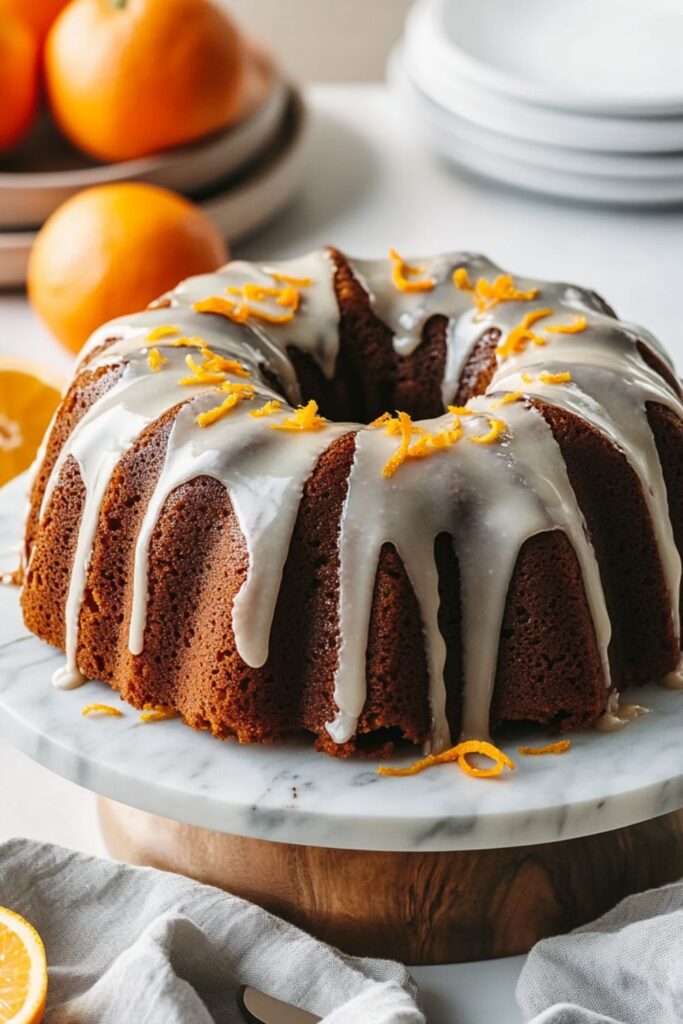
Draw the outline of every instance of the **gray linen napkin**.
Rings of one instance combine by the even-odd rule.
[[[0,845],[0,903],[20,913],[36,927],[45,942],[49,971],[47,1024],[243,1024],[235,1002],[239,985],[248,984],[324,1017],[325,1024],[426,1024],[416,1003],[417,989],[404,967],[390,961],[350,958],[248,902],[174,874],[147,868],[135,868],[36,842],[18,839]]]
[[[567,935],[541,941],[530,953],[518,982],[517,996],[525,1021],[535,1024],[681,1024],[683,1020],[683,881],[627,898],[598,920]]]

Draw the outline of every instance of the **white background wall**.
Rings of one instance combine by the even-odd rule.
[[[219,0],[232,11],[244,29],[262,40],[276,54],[287,71],[298,80],[382,80],[390,49],[401,34],[402,25],[411,0]]]

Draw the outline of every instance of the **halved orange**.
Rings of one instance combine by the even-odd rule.
[[[18,358],[0,356],[0,487],[27,468],[33,460],[53,414],[60,400],[61,383],[41,366]]]
[[[47,969],[45,951],[42,941],[36,930],[20,915],[4,907],[0,907],[0,1024],[38,1024],[43,1018],[47,989]]]

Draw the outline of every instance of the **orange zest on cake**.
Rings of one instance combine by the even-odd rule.
[[[258,409],[252,411],[248,414],[254,418],[260,418],[272,415],[281,410],[283,404],[278,400],[271,400],[266,402],[263,406]]]
[[[471,443],[488,445],[493,443],[508,429],[508,425],[504,420],[489,416],[488,421],[490,429],[487,433],[479,435],[470,435],[466,438]]]
[[[388,253],[392,264],[392,280],[397,289],[402,292],[411,293],[431,291],[435,286],[434,280],[427,278],[419,278],[420,274],[424,273],[424,268],[417,266],[409,266],[395,249],[391,248]]]
[[[147,341],[153,342],[167,338],[177,336],[180,332],[180,328],[174,325],[160,325],[152,329],[147,336]]]
[[[212,352],[208,347],[203,347],[200,353],[204,359],[202,366],[203,370],[209,373],[218,373],[231,374],[242,377],[248,377],[251,375],[249,370],[236,360],[223,357]]]
[[[170,720],[177,717],[177,712],[173,707],[165,705],[159,705],[145,704],[143,710],[140,715],[140,722],[146,724],[163,721]]]
[[[463,430],[458,417],[454,412],[454,425],[438,431],[427,431],[415,424],[407,413],[399,411],[394,418],[388,411],[369,424],[369,428],[384,428],[385,432],[393,436],[400,437],[399,447],[385,464],[382,471],[383,477],[390,478],[407,459],[423,459],[441,450],[449,448],[463,437]]]
[[[570,371],[564,371],[552,373],[543,370],[539,375],[538,380],[542,383],[556,385],[571,382],[571,375]]]
[[[299,288],[304,287],[302,288],[310,287],[313,282],[311,278],[307,277],[303,277],[299,278],[279,272],[269,271],[270,276],[276,281],[289,284]]]
[[[539,309],[530,311],[524,315],[520,323],[509,332],[504,342],[498,345],[495,351],[501,362],[513,355],[523,353],[530,342],[538,346],[545,346],[549,341],[531,329],[539,320],[553,314],[553,309]]]
[[[502,398],[491,402],[491,408],[496,409],[506,405],[511,404],[524,398],[523,392],[519,391],[515,391],[513,392],[509,392]]]
[[[214,385],[221,385],[225,380],[225,375],[223,371],[215,372],[210,372],[202,365],[196,362],[193,356],[188,354],[185,358],[185,363],[192,372],[192,376],[180,379],[177,383],[181,386]]]
[[[427,431],[415,424],[409,414],[399,411],[394,418],[388,411],[369,424],[369,428],[383,428],[389,435],[400,437],[399,447],[385,464],[382,471],[384,477],[390,478],[405,461],[412,459],[423,459],[437,452],[450,448],[465,435],[459,417],[463,415],[476,415],[478,411],[454,406],[449,408],[449,412],[454,416],[453,426],[437,431]],[[508,428],[508,424],[503,420],[493,417],[487,417],[489,430],[484,434],[466,436],[468,441],[478,444],[493,444]]]
[[[573,322],[566,324],[554,324],[546,326],[544,330],[550,333],[567,334],[572,334],[579,333],[585,330],[587,326],[587,321],[585,316],[581,315],[575,315]]]
[[[177,384],[184,386],[195,386],[199,384],[214,385],[220,385],[226,382],[226,374],[231,374],[242,377],[249,377],[250,373],[242,364],[235,360],[225,358],[214,353],[204,345],[200,351],[203,361],[200,365],[190,353],[185,358],[185,363],[192,372],[193,376],[182,378]]]
[[[456,763],[463,773],[476,778],[492,778],[501,774],[504,768],[515,770],[515,764],[506,754],[489,741],[466,740],[440,753],[427,755],[405,768],[395,768],[381,765],[377,770],[378,775],[393,777],[413,776],[435,765],[446,763]],[[493,763],[489,768],[481,768],[472,764],[469,759],[473,754],[489,758]]]
[[[494,308],[501,303],[511,301],[530,301],[536,298],[538,294],[538,288],[532,288],[525,291],[517,289],[511,275],[500,275],[491,282],[482,276],[473,285],[466,268],[460,266],[454,270],[452,277],[453,283],[459,290],[471,293],[474,302],[479,312],[485,312]]]
[[[123,717],[123,712],[118,708],[107,704],[99,703],[93,703],[83,707],[81,713],[83,716],[87,716],[91,714],[100,714],[115,717]]]
[[[270,429],[282,431],[298,432],[319,430],[325,426],[327,420],[318,414],[318,405],[314,400],[310,400],[305,406],[301,406],[294,410],[291,416],[279,423],[270,425]]]
[[[206,343],[204,339],[200,337],[182,337],[168,343],[170,347],[178,348],[185,347],[192,347],[201,348],[205,347]]]
[[[237,384],[227,381],[220,385],[221,390],[228,393],[227,397],[217,406],[200,414],[196,418],[197,424],[203,428],[210,426],[227,415],[243,401],[254,399],[255,391],[253,385]]]
[[[248,317],[248,310],[243,304],[239,304],[233,300],[223,296],[211,296],[206,299],[198,301],[193,304],[194,311],[198,313],[210,313],[223,316],[232,321],[238,323],[245,323]]]
[[[240,287],[232,286],[227,289],[228,294],[239,296],[248,303],[253,302],[262,304],[270,298],[274,298],[277,305],[295,312],[299,308],[300,298],[299,292],[290,284],[280,287],[271,287],[253,283],[248,283]],[[256,310],[247,305],[248,315],[259,317],[263,319],[271,319],[272,315],[267,314],[263,311]],[[279,322],[280,318],[276,316],[271,322]]]
[[[568,739],[563,739],[558,741],[538,747],[520,746],[517,751],[522,755],[527,756],[561,755],[565,753],[571,748],[571,741]]]
[[[406,412],[398,412],[395,420],[391,418],[384,423],[385,429],[390,433],[400,433],[400,444],[397,450],[385,464],[383,468],[383,476],[387,478],[392,476],[407,457],[415,427],[411,418]]]
[[[163,356],[161,354],[157,348],[151,348],[148,353],[147,360],[149,368],[152,372],[158,372],[167,363],[167,359]]]
[[[292,321],[300,306],[301,298],[298,287],[308,287],[312,282],[307,278],[297,279],[289,276],[272,273],[269,275],[281,283],[273,287],[254,282],[248,282],[240,286],[235,285],[226,287],[226,294],[233,297],[212,296],[193,304],[194,312],[219,314],[238,323],[246,323],[250,318],[274,325],[286,324]],[[282,314],[262,306],[272,301],[277,307],[286,310]]]

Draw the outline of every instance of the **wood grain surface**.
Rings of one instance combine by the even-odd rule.
[[[174,871],[217,886],[252,901],[351,954],[396,958],[410,964],[454,963],[526,953],[539,938],[569,930],[604,913],[626,895],[675,880],[683,875],[683,811],[600,835],[554,843],[479,851],[412,853],[371,852],[300,846],[238,837],[184,825],[99,798],[99,815],[109,853],[119,859]]]

